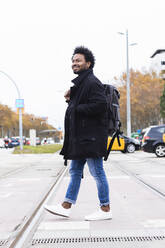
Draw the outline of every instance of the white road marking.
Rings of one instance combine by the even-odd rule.
[[[6,198],[10,196],[11,195],[13,194],[11,193],[9,193],[5,194],[7,193],[3,194],[2,192],[2,194],[0,193],[1,194],[0,197],[1,198]]]
[[[160,174],[156,175],[150,174],[144,174],[141,176],[146,177],[159,178],[165,178],[165,175]]]
[[[84,222],[43,222],[39,225],[38,230],[89,230],[90,226],[90,223],[88,222],[82,221]]]
[[[107,179],[130,179],[130,176],[122,175],[118,175],[120,176],[107,176]],[[91,176],[87,176],[87,179],[88,177],[90,181],[92,177]]]
[[[138,160],[129,160],[129,158],[127,162],[132,163],[140,163],[140,161]]]
[[[118,175],[120,176],[110,176],[106,178],[113,179],[130,179],[130,176],[122,175]]]
[[[165,175],[151,175],[151,177],[156,178],[165,178]]]
[[[117,176],[107,176],[108,179],[130,179],[130,176],[124,175],[121,175]],[[89,176],[85,175],[85,179],[87,179],[91,180],[92,176]],[[67,176],[62,180],[69,180],[70,178],[71,177],[67,177]]]
[[[5,184],[0,186],[1,187],[10,187],[14,185],[10,183],[9,183]]]
[[[142,223],[144,227],[149,228],[147,227],[152,227],[156,228],[165,227],[165,219],[152,219],[148,220]]]
[[[29,181],[40,181],[42,179],[38,178],[22,178],[24,179],[20,179],[18,180],[23,182],[26,181],[24,182]]]

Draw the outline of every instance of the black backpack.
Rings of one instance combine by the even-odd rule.
[[[121,125],[120,118],[120,110],[119,104],[120,94],[116,87],[111,85],[105,84],[104,85],[106,98],[107,100],[107,108],[108,126],[108,135],[113,137],[112,138],[112,139],[109,146],[107,151],[107,155],[104,158],[105,162],[106,161],[110,152],[115,138],[117,137],[117,139],[120,146],[119,134],[123,133],[120,130]]]

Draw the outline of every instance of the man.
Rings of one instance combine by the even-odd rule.
[[[93,68],[95,63],[95,59],[92,53],[88,48],[82,47],[76,47],[72,57],[72,71],[79,76],[72,80],[74,86],[67,91],[65,95],[66,100],[69,104],[65,116],[65,131],[64,144],[60,154],[64,155],[64,159],[72,159],[70,167],[70,182],[63,203],[58,205],[52,206],[46,205],[45,209],[51,213],[65,217],[69,217],[72,204],[76,203],[84,168],[85,163],[87,162],[91,175],[93,176],[96,182],[100,206],[99,210],[90,215],[85,216],[85,220],[98,220],[111,219],[112,215],[110,210],[109,193],[109,189],[107,179],[103,167],[103,158],[106,154],[108,130],[107,129],[107,113],[106,115],[107,106],[103,84],[93,75]]]

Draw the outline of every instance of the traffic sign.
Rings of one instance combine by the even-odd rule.
[[[24,108],[24,99],[16,99],[16,108]]]

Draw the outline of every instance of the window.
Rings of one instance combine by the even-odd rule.
[[[161,61],[161,65],[165,65],[165,61]]]
[[[162,127],[155,130],[160,133],[164,133],[165,129],[164,127]]]

